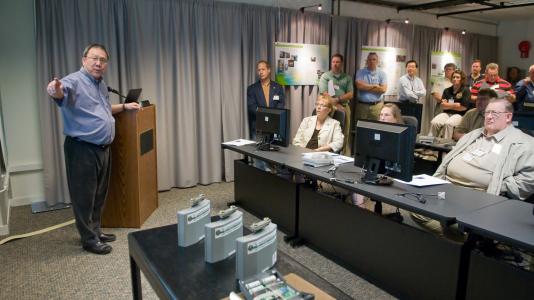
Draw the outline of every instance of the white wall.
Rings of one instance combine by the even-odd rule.
[[[499,45],[499,63],[501,71],[501,76],[505,76],[506,69],[511,66],[516,66],[523,70],[527,71],[530,65],[534,64],[534,19],[528,19],[530,20],[510,21],[501,22],[498,27]],[[518,49],[518,43],[523,40],[528,40],[531,44],[531,48],[529,58],[520,58],[520,53]]]
[[[6,141],[8,157],[8,167],[11,172],[11,204],[27,204],[34,200],[43,198],[43,190],[41,148],[38,109],[36,97],[37,91],[42,85],[36,82],[36,48],[34,24],[34,11],[33,0],[0,1],[0,39],[2,43],[0,50],[0,88],[4,122],[6,134]]]

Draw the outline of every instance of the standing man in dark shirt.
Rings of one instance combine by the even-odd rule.
[[[258,107],[285,108],[285,94],[282,86],[279,84],[271,80],[271,67],[270,63],[264,60],[259,60],[256,65],[258,81],[247,88],[247,105],[249,129],[251,139],[255,140],[256,136],[256,111]]]
[[[109,56],[105,46],[98,44],[91,44],[85,48],[82,58],[82,66],[80,70],[70,74],[60,80],[55,78],[47,85],[47,91],[62,112],[65,138],[64,149],[68,185],[77,228],[80,234],[83,249],[96,254],[109,254],[113,248],[106,243],[116,240],[115,235],[101,233],[101,215],[107,193],[110,173],[111,155],[109,146],[113,141],[115,133],[115,122],[112,114],[118,113],[125,110],[136,110],[140,108],[138,103],[117,104],[111,105],[106,83],[102,79],[107,68]]]
[[[516,108],[520,111],[527,110],[534,110],[534,65],[529,66],[529,72],[527,77],[521,80],[516,84],[515,89],[516,94],[517,98]]]
[[[469,89],[471,89],[476,82],[484,78],[484,74],[481,73],[481,62],[479,59],[475,59],[472,63],[471,70],[471,74],[468,76],[467,81]]]

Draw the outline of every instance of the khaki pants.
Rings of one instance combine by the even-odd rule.
[[[356,106],[356,120],[366,119],[371,120],[378,120],[380,115],[380,112],[385,102],[381,101],[377,103],[372,105],[363,103],[362,102],[358,102]]]
[[[454,127],[458,126],[461,123],[462,117],[461,115],[457,114],[440,113],[432,119],[431,124],[431,130],[429,135],[436,137],[448,139],[452,139]]]
[[[350,105],[346,104],[348,105],[343,106],[343,109],[345,113],[345,122],[343,131],[344,137],[344,144],[343,148],[341,152],[343,155],[350,156],[351,154],[351,150],[350,152],[351,147],[350,142],[351,142],[350,138],[351,122],[351,110]]]
[[[356,122],[359,120],[378,120],[380,115],[380,111],[384,105],[384,103],[385,102],[381,101],[377,103],[372,105],[359,102],[356,105],[356,113],[355,111],[356,119],[355,117]],[[356,139],[356,134],[355,132],[354,139],[355,141]],[[353,148],[353,152],[357,151]],[[357,145],[354,146],[357,147]]]
[[[422,228],[426,231],[439,236],[458,242],[464,242],[467,236],[463,232],[458,229],[458,224],[454,224],[450,226],[446,226],[442,225],[439,221],[431,219],[415,213],[411,213],[412,220]]]

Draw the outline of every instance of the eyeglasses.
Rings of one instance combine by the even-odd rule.
[[[504,111],[498,112],[500,111],[495,111],[489,110],[491,111],[485,111],[484,114],[485,116],[489,116],[490,114],[493,118],[497,118],[502,114],[509,113],[511,112]]]
[[[327,108],[329,107],[325,104],[319,103],[315,103],[316,108],[317,107]]]
[[[93,61],[93,62],[97,62],[98,61],[103,64],[107,64],[108,63],[108,59],[103,57],[86,57],[89,59]]]

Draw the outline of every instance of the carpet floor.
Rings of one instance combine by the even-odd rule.
[[[16,240],[0,246],[0,299],[132,299],[127,238],[127,234],[138,229],[124,228],[110,228],[103,232],[117,234],[117,241],[111,243],[113,250],[112,254],[101,256],[82,251],[78,233],[73,224],[56,230],[24,239]],[[283,241],[284,233],[278,232],[278,249],[292,257],[355,299],[394,299],[391,295],[307,247],[292,248]],[[234,199],[233,183],[218,183],[210,185],[183,189],[173,189],[159,194],[159,207],[147,220],[141,229],[146,229],[177,223],[176,212],[188,206],[190,198],[202,193],[212,201],[212,213],[216,213]],[[40,229],[71,220],[73,216],[71,208],[32,215],[30,205],[11,208],[10,227],[10,234],[15,235]],[[143,277],[142,281],[143,299],[157,299],[157,296]],[[245,211],[244,216],[244,224],[249,225],[258,219]]]

